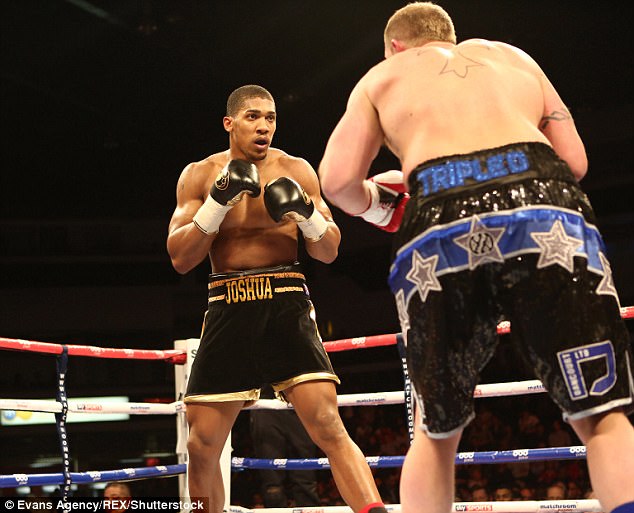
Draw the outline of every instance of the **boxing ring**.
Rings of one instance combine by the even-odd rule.
[[[128,481],[173,476],[178,477],[181,497],[187,499],[186,473],[187,469],[185,405],[182,400],[198,339],[177,340],[173,350],[150,350],[105,348],[94,346],[66,345],[0,337],[0,349],[55,355],[57,371],[56,400],[0,398],[0,410],[16,412],[47,412],[55,415],[63,468],[61,473],[0,475],[0,488],[16,488],[21,486],[58,485],[61,500],[68,502],[72,485],[116,481]],[[70,471],[70,445],[66,428],[68,412],[77,413],[124,413],[132,415],[172,415],[176,417],[177,434],[176,447],[178,464],[113,470]],[[138,360],[161,360],[174,364],[176,382],[175,401],[168,403],[105,403],[73,400],[67,397],[65,386],[70,356]],[[413,403],[410,384],[406,369],[402,339],[398,333],[324,342],[328,353],[397,345],[403,371],[404,389],[400,391],[360,394],[338,395],[338,406],[374,406],[404,404],[410,440],[413,435]],[[456,455],[456,465],[510,463],[586,459],[585,446],[527,448],[500,451],[461,452]],[[453,512],[480,511],[515,513],[528,513],[550,511],[602,512],[599,502],[593,499],[553,501],[544,500],[503,502],[457,502],[453,504]],[[236,471],[259,469],[299,470],[304,469],[329,469],[328,458],[304,459],[259,459],[242,456],[231,456],[230,435],[221,459],[224,476],[228,475],[227,470]],[[477,385],[474,395],[477,399],[542,393],[546,391],[538,380]],[[317,506],[313,507],[274,508],[256,510],[276,513],[350,513],[348,506]],[[376,456],[365,457],[371,469],[401,467],[405,456]],[[262,408],[279,410],[293,408],[280,400],[261,400],[245,410]],[[227,511],[234,513],[253,513],[251,509],[227,504]],[[621,307],[621,316],[625,319],[634,319],[634,307]],[[511,325],[507,322],[498,325],[498,333],[502,335],[510,333]],[[402,511],[399,504],[387,504],[387,510],[396,513]],[[229,479],[225,479],[226,497],[230,500]]]

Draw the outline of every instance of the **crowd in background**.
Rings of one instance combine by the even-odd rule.
[[[476,417],[467,427],[459,447],[459,452],[472,452],[578,446],[582,445],[568,424],[563,421],[560,412],[544,392],[528,395],[479,399],[475,401]],[[593,498],[585,458],[567,460],[527,461],[509,463],[457,465],[455,501],[555,500]],[[348,431],[366,456],[404,456],[409,446],[409,434],[404,404],[397,405],[342,407],[340,413]],[[342,384],[338,389],[339,394],[402,390],[402,371],[397,368],[391,372],[346,373],[353,351],[332,356],[335,368],[343,369]],[[501,344],[497,354],[483,374],[481,383],[507,382],[533,379],[530,372],[516,358],[511,345]],[[231,503],[248,508],[264,508],[258,470],[247,470],[231,473]],[[400,467],[372,469],[375,479],[384,502],[388,504],[400,504],[399,493]],[[129,483],[136,497],[178,496],[177,479],[147,479]],[[233,457],[256,457],[249,427],[249,414],[242,412],[232,432]],[[344,505],[328,469],[317,473],[317,490],[321,506]],[[373,356],[380,360],[397,360],[396,349],[373,349]],[[37,486],[31,494],[38,496],[48,496]],[[292,491],[288,489],[289,507],[295,506]],[[91,491],[82,489],[80,496],[89,495]],[[173,444],[171,437],[165,444]]]
[[[457,467],[455,501],[559,500],[593,498],[585,458],[568,460],[534,461],[488,464],[464,464]],[[476,417],[467,427],[459,448],[459,452],[473,452],[535,448],[580,446],[580,442],[570,427],[563,421],[559,411],[543,393],[532,396],[483,399],[476,401]],[[409,445],[409,435],[403,405],[373,407],[344,407],[340,411],[349,432],[366,456],[403,456]],[[251,508],[264,507],[258,488],[258,470],[251,470],[232,474],[232,503]],[[381,468],[372,470],[384,503],[399,504],[399,486],[400,468]],[[328,471],[318,471],[318,492],[322,506],[344,505]],[[248,432],[238,424],[233,435],[234,455],[252,455]],[[295,505],[289,490],[289,508]]]

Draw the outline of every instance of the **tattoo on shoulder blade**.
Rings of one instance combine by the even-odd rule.
[[[540,121],[540,129],[543,130],[547,127],[550,121],[564,121],[569,120],[572,118],[570,113],[568,109],[564,106],[560,110],[556,110],[552,111],[550,115],[544,116]]]
[[[452,59],[447,58],[443,68],[440,72],[440,75],[449,73],[453,73],[460,78],[465,78],[469,72],[469,68],[483,66],[485,65],[466,56],[457,51]]]

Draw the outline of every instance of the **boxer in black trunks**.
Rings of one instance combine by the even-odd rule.
[[[185,274],[209,257],[212,267],[209,288],[209,304],[199,350],[194,361],[185,400],[189,427],[188,448],[188,478],[190,497],[208,497],[210,513],[220,513],[225,503],[224,490],[219,461],[227,437],[243,405],[258,399],[260,386],[269,384],[292,404],[310,436],[327,456],[340,494],[355,513],[386,513],[366,460],[346,431],[338,412],[335,384],[339,381],[321,344],[303,275],[297,265],[299,231],[305,240],[306,251],[313,258],[329,264],[337,257],[340,233],[321,194],[316,173],[306,161],[269,146],[276,128],[275,104],[271,94],[260,86],[248,85],[237,89],[229,96],[223,124],[229,135],[229,149],[185,167],[177,184],[177,205],[170,223],[167,246],[174,268],[180,273]]]
[[[577,183],[587,172],[587,158],[571,114],[536,62],[522,50],[503,43],[471,38],[457,44],[453,22],[445,10],[430,2],[413,2],[394,12],[384,31],[385,60],[370,69],[352,90],[345,113],[332,133],[319,169],[323,193],[334,205],[390,231],[399,225],[389,282],[394,293],[407,346],[408,369],[419,402],[419,426],[401,472],[402,513],[449,513],[454,493],[454,459],[463,428],[473,417],[472,395],[481,370],[496,349],[496,322],[504,315],[511,320],[513,338],[587,448],[587,458],[593,488],[606,511],[625,513],[634,510],[634,430],[624,412],[632,406],[631,356],[611,272],[590,205]],[[394,185],[394,171],[367,178],[370,165],[384,143],[402,163],[402,185],[408,185],[410,198]]]
[[[596,228],[592,208],[564,162],[559,159],[550,146],[540,143],[521,143],[460,156],[438,159],[417,167],[409,176],[411,198],[394,245],[399,248],[389,278],[403,324],[420,323],[420,328],[406,331],[411,376],[423,413],[424,428],[430,438],[446,438],[473,419],[473,393],[481,370],[493,355],[497,344],[496,326],[502,319],[511,320],[511,337],[568,419],[580,418],[631,404],[630,381],[627,359],[629,336],[618,312],[618,301],[602,239]],[[463,173],[478,176],[480,187],[464,187],[462,176],[454,171],[462,168]],[[441,183],[432,175],[459,176]],[[597,342],[582,345],[589,335]],[[493,172],[493,163],[499,163],[498,173]]]
[[[284,396],[284,391],[295,384],[317,380],[338,381],[325,351],[314,320],[315,316],[303,275],[298,264],[211,275],[209,287],[209,308],[206,314],[201,342],[189,380],[185,403],[214,402],[237,398],[252,401],[259,399],[261,384],[270,384],[279,395]]]

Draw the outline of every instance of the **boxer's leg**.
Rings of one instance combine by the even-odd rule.
[[[634,431],[630,422],[621,410],[614,410],[605,414],[601,414],[570,421],[570,423],[585,446],[587,451],[587,462],[593,490],[606,511],[611,511],[618,506],[634,500]]]
[[[409,449],[402,469],[400,487],[401,508],[402,513],[419,513],[423,504],[425,513],[447,513],[451,511],[454,495],[455,468],[454,461],[462,430],[445,439],[432,439],[417,426],[413,443]],[[416,426],[420,425],[420,421],[416,420]]]
[[[222,513],[225,499],[224,486],[220,466],[220,457],[229,433],[244,403],[243,401],[230,401],[214,403],[188,403],[187,408],[187,419],[189,426],[189,435],[187,445],[189,457],[188,474],[189,493],[191,498],[196,498],[200,497],[209,498],[209,506],[208,513]]]
[[[352,440],[347,432],[339,415],[335,384],[331,381],[307,381],[284,390],[284,395],[293,405],[299,417],[313,441],[323,450],[330,462],[332,473],[341,496],[355,513],[384,513],[385,511],[372,474],[363,454],[359,448]]]

